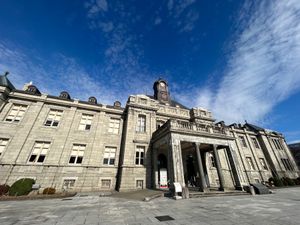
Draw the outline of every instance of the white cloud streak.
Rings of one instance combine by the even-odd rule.
[[[263,1],[257,5],[251,4],[246,4],[248,10],[251,10],[251,16],[246,19],[244,15],[241,16],[238,28],[240,32],[236,37],[231,54],[229,54],[227,68],[224,76],[220,84],[217,88],[203,87],[204,91],[199,90],[200,94],[197,100],[197,105],[206,107],[210,109],[214,112],[216,118],[230,122],[240,122],[247,120],[253,123],[258,122],[262,123],[266,117],[278,103],[286,99],[300,89],[300,4],[299,0],[287,0],[285,1],[276,0],[272,1]]]
[[[168,15],[171,19],[172,22],[173,20],[173,25],[177,28],[179,33],[189,32],[193,30],[197,21],[199,17],[199,13],[198,12],[193,6],[196,2],[196,0],[169,0],[166,5],[168,11]]]
[[[76,98],[82,100],[86,100],[91,96],[97,97],[99,103],[109,104],[113,104],[113,101],[118,100],[115,98],[122,96],[112,93],[111,89],[104,83],[95,78],[90,75],[77,63],[75,59],[67,57],[61,54],[56,54],[46,60],[46,59],[31,57],[35,54],[29,54],[30,50],[22,49],[4,42],[0,42],[0,71],[4,71],[8,70],[10,73],[9,78],[17,89],[22,89],[23,85],[33,80],[33,84],[37,86],[42,93],[46,93],[52,95],[58,95],[62,91],[68,91],[72,98]],[[123,98],[121,99],[123,102],[127,99]],[[51,64],[46,64],[51,61]]]

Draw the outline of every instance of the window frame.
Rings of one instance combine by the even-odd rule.
[[[144,190],[144,179],[136,179],[136,189],[142,190],[143,188]],[[139,185],[137,184],[141,184],[141,186]]]
[[[259,159],[261,165],[264,170],[268,170],[268,165],[267,167],[266,160],[263,158],[259,158]]]
[[[0,158],[6,150],[10,140],[9,138],[0,138]],[[6,143],[4,146],[3,142],[7,142]]]
[[[68,164],[71,165],[82,165],[82,164],[84,157],[84,153],[86,149],[86,144],[73,143],[72,148],[69,159]],[[72,159],[75,159],[73,160],[72,161],[71,163],[71,158]],[[77,148],[73,148],[76,146],[77,146]],[[75,152],[76,152],[76,154],[72,154]],[[83,148],[83,149],[80,148],[84,147]],[[79,162],[78,160],[79,158]]]
[[[67,190],[72,189],[75,187],[75,184],[77,180],[77,178],[63,178],[63,182],[62,187],[64,189]],[[67,185],[64,184],[67,182],[65,181],[69,181],[67,184]],[[72,184],[72,185],[69,184],[73,183]],[[66,186],[66,188],[66,189],[65,188],[65,186]]]
[[[45,161],[47,155],[50,149],[51,143],[50,141],[35,141],[30,154],[27,161],[28,164],[43,164]],[[38,145],[41,144],[41,147],[37,148],[37,144]],[[37,149],[38,153],[34,153],[35,149]],[[48,148],[44,148],[45,145],[48,145]],[[46,153],[43,153],[43,150],[46,149]],[[42,161],[42,162],[39,161],[41,157]]]
[[[241,145],[243,148],[247,148],[248,147],[245,136],[241,135],[237,136],[239,137],[239,141]]]
[[[101,178],[101,189],[111,189],[112,185],[112,179],[107,178],[103,178],[102,180]],[[109,182],[109,186],[105,186],[104,187],[103,182]]]
[[[145,114],[138,114],[136,128],[136,132],[139,133],[146,133],[146,127],[147,129],[146,122],[147,118]]]
[[[28,108],[28,105],[16,103],[13,103],[11,107],[4,120],[6,122],[10,123],[14,123],[16,124],[21,122],[24,117],[25,114]],[[16,110],[17,112],[14,116],[12,113],[14,109],[14,107],[20,107]],[[9,120],[8,119],[9,117],[13,117],[13,119]],[[20,119],[18,120],[15,119],[18,117],[20,117]],[[23,111],[22,115],[19,115],[21,111],[22,113]],[[22,109],[24,108],[24,110],[20,110]]]
[[[50,127],[55,128],[59,127],[59,125],[61,121],[64,111],[65,110],[53,108],[50,108],[47,115],[46,119],[44,123],[44,127]],[[50,119],[50,114],[53,112],[55,112],[54,117],[54,119]],[[60,119],[56,119],[58,115],[56,114],[61,113],[58,118]],[[54,125],[54,123],[57,123],[57,125]],[[50,123],[47,122],[50,121]]]
[[[113,146],[105,146],[104,151],[102,164],[106,166],[115,166],[116,161],[117,147]],[[108,154],[108,157],[105,156]],[[110,149],[109,150],[109,151],[106,150]],[[113,149],[114,151],[111,150]],[[115,157],[112,157],[113,156]]]
[[[260,146],[256,137],[251,137],[252,142],[254,146],[256,149],[260,149]]]
[[[114,134],[118,135],[120,132],[121,123],[121,119],[119,118],[110,117],[109,120],[108,133],[113,134]],[[118,125],[118,128],[114,127],[117,125]],[[119,122],[116,122],[117,121]],[[115,132],[116,131],[118,132]]]
[[[90,131],[92,126],[91,127],[92,123],[93,120],[94,116],[95,115],[85,113],[82,113],[81,116],[78,128],[78,130],[83,131]]]
[[[281,158],[281,162],[282,162],[284,166],[286,171],[294,171],[294,169],[293,165],[292,165],[290,160],[287,158]]]
[[[215,159],[212,153],[209,153],[210,164],[211,168],[216,168],[216,164]]]
[[[253,171],[255,170],[255,166],[253,162],[252,157],[248,156],[247,155],[246,160],[250,170]]]
[[[137,145],[135,149],[135,165],[138,166],[144,166],[145,164],[145,158],[146,146],[138,145]]]

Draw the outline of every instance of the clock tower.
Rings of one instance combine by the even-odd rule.
[[[168,86],[167,82],[161,78],[160,78],[154,83],[153,87],[154,91],[154,98],[159,101],[161,102],[168,103],[170,102],[170,97],[169,93]]]

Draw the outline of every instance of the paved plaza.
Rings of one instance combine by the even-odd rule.
[[[87,224],[89,225],[102,224],[106,225],[119,224],[143,225],[150,224],[224,224],[257,224],[261,225],[268,224],[299,224],[300,218],[300,187],[295,188],[288,188],[276,190],[275,194],[250,196],[251,195],[201,198],[182,200],[177,201],[166,198],[159,198],[148,202],[112,197],[100,197],[96,195],[81,196],[65,199],[34,200],[22,201],[4,201],[0,202],[0,225],[13,224]],[[171,217],[175,220],[160,222],[156,217],[167,215]]]

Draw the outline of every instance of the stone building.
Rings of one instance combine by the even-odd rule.
[[[124,108],[117,100],[112,106],[100,104],[94,96],[85,101],[74,99],[65,91],[56,96],[41,93],[36,86],[29,84],[22,90],[17,90],[5,75],[0,77],[0,183],[11,184],[18,179],[26,177],[34,178],[42,187],[54,187],[58,190],[71,189],[78,191],[95,191],[116,189],[122,191],[146,188],[166,188],[169,183],[178,182],[183,186],[196,187],[203,191],[215,188],[220,190],[231,189],[241,189],[250,183],[266,181],[273,176],[297,178],[300,174],[282,134],[255,126],[250,123],[226,125],[222,122],[216,123],[210,111],[202,108],[188,108],[171,99],[167,82],[161,78],[154,83],[154,95],[130,95]]]
[[[296,163],[299,169],[300,167],[300,142],[298,142],[296,143],[290,144],[288,145],[295,159]]]

